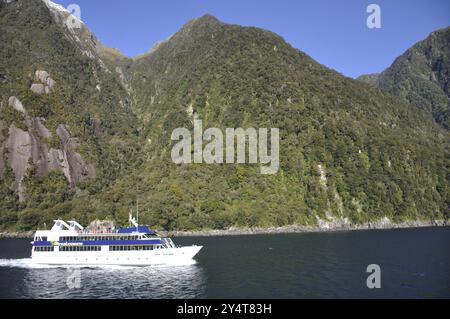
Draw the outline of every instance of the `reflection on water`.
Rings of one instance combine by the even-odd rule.
[[[108,266],[97,266],[78,268],[36,265],[32,264],[30,259],[22,259],[20,260],[0,260],[0,267],[12,268],[21,272],[19,277],[22,282],[16,284],[23,298],[117,298],[121,299],[134,298],[204,298],[205,275],[202,267],[193,262],[193,264],[150,267]]]

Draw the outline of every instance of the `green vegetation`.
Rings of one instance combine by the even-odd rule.
[[[0,74],[12,80],[0,86],[1,102],[15,94],[33,116],[45,117],[47,127],[53,134],[59,124],[67,124],[73,136],[78,137],[83,157],[94,165],[98,173],[96,179],[86,179],[73,189],[59,171],[39,178],[31,168],[24,182],[27,196],[25,203],[19,203],[10,189],[13,177],[7,169],[0,182],[0,228],[28,230],[49,222],[56,217],[75,218],[85,224],[96,218],[109,218],[125,224],[129,210],[139,200],[141,221],[157,229],[175,230],[224,229],[231,227],[262,227],[294,225],[313,225],[330,215],[361,223],[378,220],[386,216],[394,221],[409,219],[450,219],[448,132],[437,126],[425,112],[367,85],[347,78],[319,64],[269,31],[224,24],[209,15],[192,21],[156,50],[133,61],[109,56],[107,65],[118,63],[123,69],[131,91],[129,95],[115,72],[108,72],[95,60],[83,55],[74,42],[66,39],[60,26],[54,23],[45,7],[39,1],[23,0],[2,7],[0,13],[0,41],[8,44],[0,48]],[[270,176],[261,175],[258,165],[174,165],[170,158],[172,130],[178,127],[192,128],[191,108],[199,115],[205,127],[269,127],[281,128],[280,173]],[[37,96],[29,91],[30,77],[36,69],[47,70],[58,83],[53,94]],[[0,119],[9,125],[19,120],[3,110]],[[95,123],[101,122],[102,135],[96,134]],[[57,148],[57,141],[44,141]],[[22,6],[19,14],[15,6]],[[101,92],[95,88],[100,82]]]
[[[25,203],[19,203],[15,194],[11,192],[10,187],[14,178],[11,170],[0,176],[0,215],[5,215],[0,226],[7,229],[15,227],[22,229],[34,228],[38,224],[47,223],[57,216],[66,216],[73,211],[72,202],[78,193],[88,192],[94,195],[139,164],[139,159],[129,163],[129,158],[136,158],[141,145],[137,131],[138,123],[137,117],[130,111],[129,96],[116,75],[103,68],[97,61],[81,53],[74,42],[66,37],[61,27],[53,19],[47,8],[41,1],[21,0],[9,4],[1,3],[0,18],[0,77],[7,80],[0,83],[0,100],[3,106],[1,110],[0,119],[5,123],[3,133],[5,140],[8,136],[8,127],[12,124],[21,129],[27,131],[23,115],[8,106],[9,96],[15,96],[22,102],[30,117],[40,117],[44,119],[44,124],[51,134],[48,138],[39,138],[48,148],[61,149],[61,142],[55,130],[61,124],[65,124],[70,130],[71,135],[77,138],[80,147],[77,151],[96,168],[96,180],[89,180],[77,185],[77,191],[71,188],[61,172],[52,173],[48,176],[39,177],[31,166],[24,183],[27,197]],[[46,70],[56,82],[54,93],[38,95],[29,90],[36,70]],[[1,155],[6,164],[9,158],[6,151]],[[101,85],[101,92],[97,91],[96,85]],[[96,122],[100,128],[100,133],[96,129]],[[22,217],[27,215],[26,222]]]
[[[390,93],[399,97],[410,104],[430,113],[436,121],[446,129],[450,129],[450,83],[449,79],[450,67],[450,26],[432,33],[428,38],[418,43],[408,50],[392,64],[393,65],[381,74],[377,75],[368,75],[360,77],[359,80],[378,87]]]

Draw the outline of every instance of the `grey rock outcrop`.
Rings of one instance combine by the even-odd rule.
[[[31,91],[39,95],[47,93],[46,92],[46,88],[43,84],[39,83],[38,84],[34,83],[33,83],[30,88]]]
[[[9,101],[9,106],[10,106],[15,110],[25,115],[26,113],[25,109],[19,99],[18,100],[15,96],[11,96],[13,97],[10,97],[8,103]]]
[[[9,106],[11,107],[18,112],[22,113],[25,123],[29,129],[30,127],[32,122],[26,110],[20,100],[14,96],[13,96],[9,98]]]
[[[67,126],[62,124],[58,126],[56,133],[60,140],[62,146],[61,149],[52,148],[49,150],[48,146],[42,139],[52,138],[52,134],[48,128],[44,125],[46,119],[38,117],[30,117],[22,103],[14,96],[9,99],[9,106],[18,112],[22,113],[27,129],[26,131],[16,127],[14,124],[10,124],[7,141],[2,131],[8,126],[0,120],[0,177],[3,175],[7,165],[12,171],[15,179],[10,187],[18,196],[21,203],[26,199],[26,192],[23,182],[29,168],[34,167],[36,176],[41,178],[52,171],[59,170],[63,172],[65,177],[72,187],[75,187],[78,183],[86,178],[95,178],[96,174],[95,168],[85,160],[77,151],[80,146],[79,142],[77,138],[72,137]],[[3,157],[7,150],[7,164]]]
[[[51,89],[53,89],[53,88],[56,83],[50,76],[46,71],[37,70],[35,74],[35,80],[40,82],[46,85]]]
[[[37,118],[33,118],[32,123],[32,129],[36,132],[37,132],[40,137],[47,138],[51,138],[52,135],[48,129],[43,125],[42,121],[45,119],[36,117]]]
[[[52,92],[54,87],[56,83],[50,76],[47,71],[40,70],[36,70],[34,80],[40,83],[33,83],[30,88],[30,90],[37,94],[41,95],[42,94],[48,94]]]
[[[12,124],[9,130],[9,138],[7,143],[8,147],[8,162],[9,166],[12,170],[15,178],[11,188],[19,197],[19,201],[23,202],[25,198],[24,193],[24,188],[22,184],[24,178],[26,174],[27,170],[29,166],[29,161],[32,155],[32,138],[30,134],[16,127]]]
[[[64,173],[70,184],[74,186],[79,182],[86,178],[95,178],[96,174],[94,167],[90,164],[86,162],[80,154],[75,151],[80,147],[79,143],[77,138],[72,138],[67,127],[62,124],[57,127],[57,133],[61,141],[62,147],[62,153],[57,154],[61,160],[62,159],[61,165]]]
[[[19,201],[23,202],[25,199],[25,189],[23,185],[23,181],[29,168],[33,165],[36,169],[36,176],[42,177],[49,173],[49,172],[60,168],[60,166],[54,165],[56,166],[49,165],[49,154],[47,145],[41,142],[39,138],[29,131],[24,131],[21,129],[15,127],[13,123],[9,129],[9,137],[7,142],[8,152],[8,164],[14,175],[14,181],[10,188],[19,196]]]

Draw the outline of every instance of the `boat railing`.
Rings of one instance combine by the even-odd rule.
[[[169,248],[176,248],[174,243],[173,243],[172,239],[168,238],[161,238],[161,240],[163,244],[164,247]]]

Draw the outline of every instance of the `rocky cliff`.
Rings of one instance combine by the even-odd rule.
[[[70,17],[68,11],[50,1],[17,0],[0,2],[0,104],[0,204],[0,217],[27,227],[39,211],[51,209],[58,211],[69,209],[78,193],[92,195],[102,190],[96,185],[108,185],[127,171],[126,162],[139,148],[138,120],[130,110],[130,96],[116,68],[120,68],[119,57],[114,66],[102,51],[102,46],[82,23],[78,28],[69,23]]]
[[[5,141],[8,159],[6,169],[11,169],[14,175],[14,181],[10,188],[18,195],[20,202],[25,201],[25,190],[22,182],[28,171],[33,166],[37,177],[42,177],[55,170],[60,170],[64,175],[71,186],[74,187],[81,181],[86,178],[95,178],[95,169],[92,164],[87,163],[80,154],[76,152],[79,147],[78,140],[70,135],[68,128],[63,124],[58,125],[56,131],[52,133],[44,126],[45,119],[38,117],[30,117],[24,106],[15,96],[9,98],[9,106],[16,112],[21,113],[26,130],[16,127],[14,123],[10,125],[7,137],[2,137]],[[52,134],[58,135],[61,145],[61,149],[50,148],[45,141],[52,138]],[[4,163],[1,172],[5,170]]]

